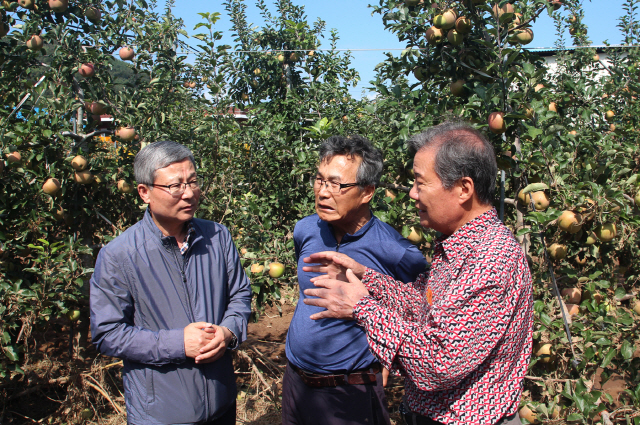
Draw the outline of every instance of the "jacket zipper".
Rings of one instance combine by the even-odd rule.
[[[195,322],[195,316],[191,304],[189,292],[187,286],[187,281],[186,274],[184,270],[184,264],[185,262],[183,257],[182,260],[182,266],[180,261],[177,256],[176,252],[178,248],[177,241],[174,247],[173,240],[171,244],[172,251],[182,278],[182,282],[186,297],[190,315],[191,322]]]

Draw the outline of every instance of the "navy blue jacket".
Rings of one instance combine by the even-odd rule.
[[[185,255],[181,254],[175,239],[163,235],[147,210],[143,219],[112,241],[99,252],[91,282],[91,328],[93,341],[101,353],[123,359],[125,398],[129,424],[190,424],[214,419],[224,413],[236,398],[236,387],[230,350],[214,363],[198,364],[185,356],[183,330],[189,323],[203,321],[225,326],[235,334],[239,343],[245,340],[251,300],[251,289],[229,231],[218,223],[197,219],[192,219],[195,235]]]
[[[303,271],[303,259],[313,253],[324,251],[338,251],[347,255],[361,264],[406,283],[414,281],[417,275],[425,271],[427,263],[421,252],[389,225],[374,217],[354,234],[345,234],[338,245],[331,226],[314,214],[299,221],[294,228],[294,237],[300,292],[300,298],[290,325],[286,342],[286,355],[288,360],[296,366],[310,372],[324,374],[368,368],[371,364],[377,361],[370,352],[365,333],[355,322],[335,319],[311,320],[309,316],[324,309],[303,303],[305,289],[315,287],[309,280],[319,274]]]

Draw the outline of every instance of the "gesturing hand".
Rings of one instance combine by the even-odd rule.
[[[317,264],[321,265],[307,266],[303,266],[303,271],[307,272],[324,273],[324,276],[315,277],[310,280],[313,282],[325,278],[347,281],[346,272],[350,268],[358,279],[362,279],[366,268],[346,255],[333,251],[322,251],[324,252],[315,253],[303,259],[304,263]]]
[[[369,294],[368,290],[349,268],[346,273],[347,282],[333,279],[324,278],[313,282],[316,288],[305,289],[304,294],[308,296],[313,296],[319,298],[304,298],[304,304],[315,306],[326,308],[326,310],[311,315],[310,318],[314,320],[325,318],[353,319],[353,308],[360,299]]]

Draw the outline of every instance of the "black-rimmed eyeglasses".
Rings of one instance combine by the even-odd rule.
[[[317,191],[321,190],[323,185],[329,192],[334,193],[339,193],[343,189],[359,185],[359,183],[342,183],[334,182],[329,180],[325,180],[319,177],[312,177],[310,183],[314,190]]]
[[[176,197],[182,195],[188,186],[192,191],[200,190],[203,184],[203,180],[202,177],[196,177],[196,179],[185,183],[176,183],[168,185],[150,184],[149,186],[155,187],[166,188],[172,196]]]

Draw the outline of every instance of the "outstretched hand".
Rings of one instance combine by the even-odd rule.
[[[358,279],[362,279],[367,267],[360,264],[346,255],[335,251],[322,251],[324,252],[315,253],[303,259],[304,263],[315,264],[320,264],[311,266],[304,266],[302,271],[309,272],[322,273],[325,275],[312,278],[311,281],[314,283],[319,280],[328,278],[347,282],[346,270],[350,269]]]
[[[315,288],[305,289],[304,294],[308,296],[319,297],[317,298],[304,298],[304,304],[325,308],[326,310],[316,313],[310,316],[311,319],[316,320],[324,318],[353,319],[353,308],[363,297],[370,294],[365,286],[355,275],[351,269],[347,269],[345,274],[347,282],[334,279],[320,277],[319,280],[314,281]]]

